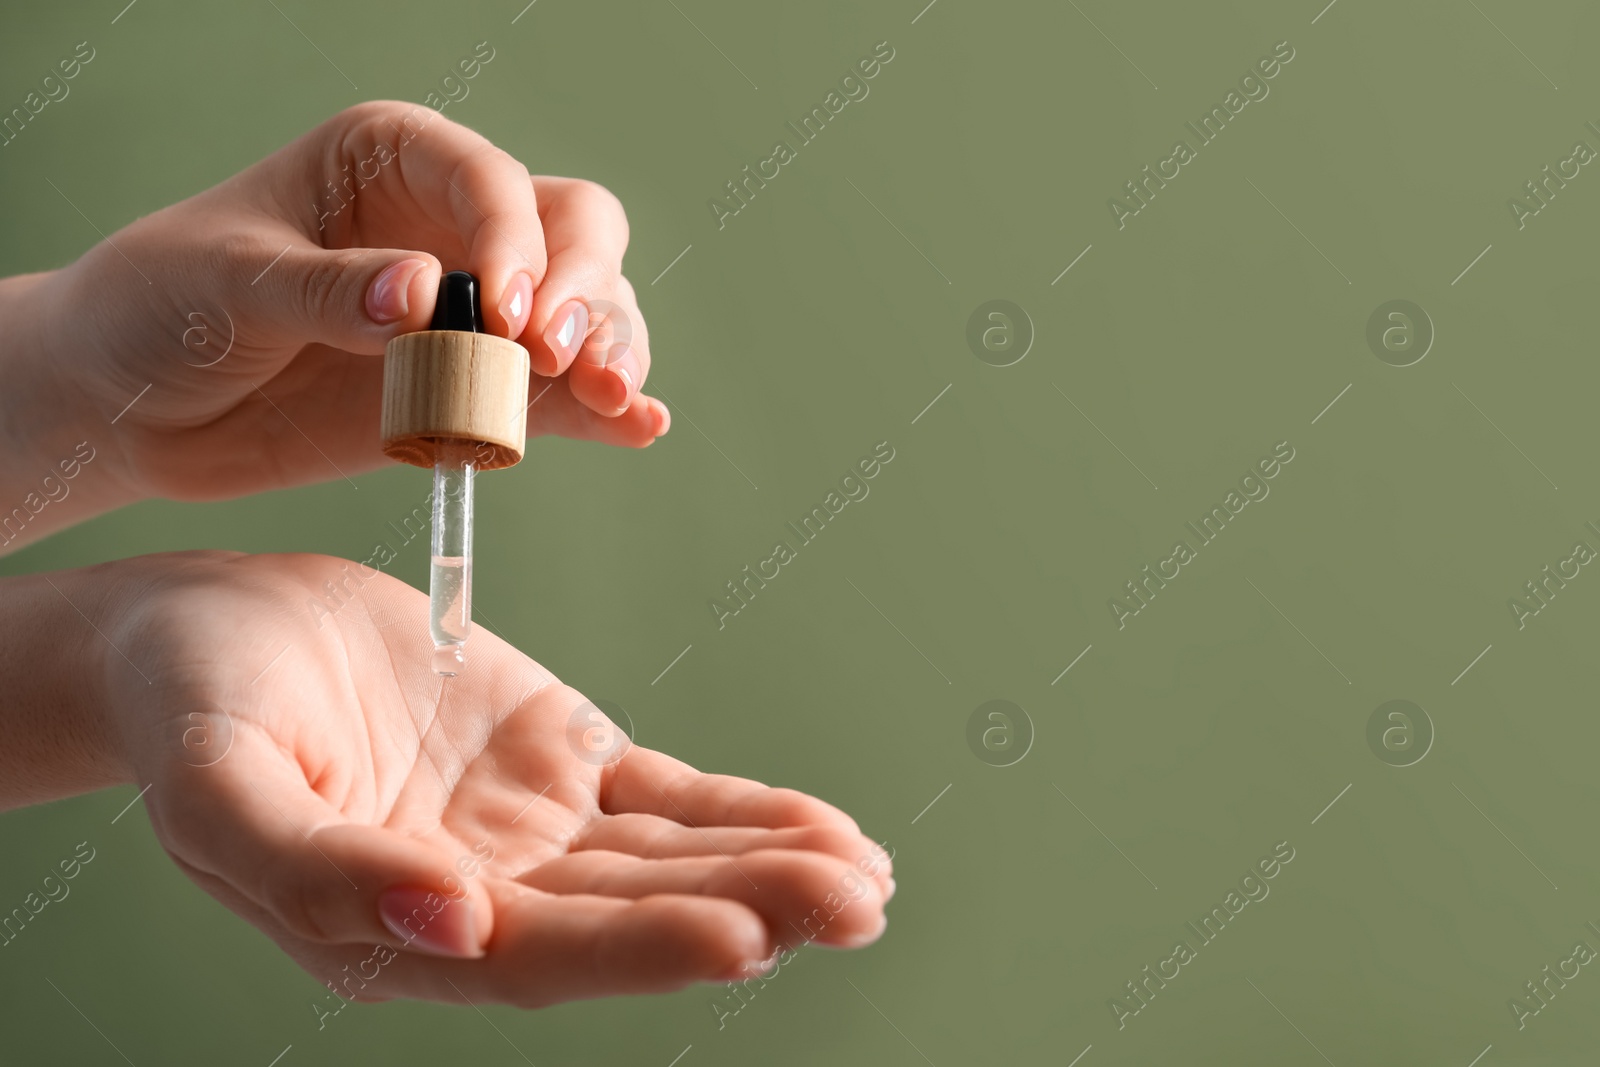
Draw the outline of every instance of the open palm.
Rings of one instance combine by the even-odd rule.
[[[734,777],[702,774],[679,761],[630,744],[583,697],[491,633],[474,634],[464,674],[445,681],[431,674],[425,596],[396,580],[329,557],[196,554],[144,557],[149,580],[114,635],[149,683],[123,686],[116,710],[160,841],[188,875],[348,999],[424,998],[537,1006],[567,999],[671,990],[695,981],[730,978],[803,941],[855,947],[879,936],[893,885],[887,856],[844,813],[807,795]]]

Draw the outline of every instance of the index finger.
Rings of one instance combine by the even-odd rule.
[[[405,186],[419,208],[439,225],[456,230],[468,252],[467,268],[478,278],[486,327],[491,333],[515,339],[522,333],[532,309],[532,292],[545,275],[548,262],[535,192],[525,165],[476,132],[423,107],[386,103],[374,105],[368,119],[380,135],[389,136],[391,130],[401,133],[401,147],[396,156]]]

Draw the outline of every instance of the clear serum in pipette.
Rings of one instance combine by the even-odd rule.
[[[473,523],[474,449],[469,443],[449,442],[440,444],[435,455],[432,525],[432,555],[430,573],[430,628],[434,644],[433,669],[442,676],[455,676],[464,665],[464,645],[471,632],[471,592]]]

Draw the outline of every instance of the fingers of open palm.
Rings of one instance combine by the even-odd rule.
[[[496,895],[507,919],[491,950],[494,958],[508,957],[523,969],[545,967],[552,958],[563,963],[567,981],[597,991],[643,992],[671,988],[725,974],[749,961],[763,959],[772,951],[765,926],[756,912],[732,900],[666,894],[638,901],[587,895],[575,896],[550,895],[523,888],[510,903]]]
[[[650,860],[617,852],[579,851],[541,865],[518,878],[523,883],[555,894],[587,893],[638,899],[657,894],[694,894],[737,901],[760,913],[775,943],[794,945],[800,939],[847,946],[862,944],[876,937],[882,930],[884,895],[876,883],[861,874],[851,861],[820,853],[787,849],[761,849],[734,856],[713,855]],[[808,932],[801,932],[808,918],[812,921]]]
[[[784,849],[821,853],[849,862],[865,877],[872,878],[886,895],[893,870],[887,853],[880,845],[861,834],[822,824],[776,829],[718,826],[690,827],[674,820],[646,814],[632,813],[602,817],[592,822],[581,838],[573,843],[573,850],[599,850],[624,853],[644,859],[659,859],[715,855],[736,857],[750,851]]]
[[[849,815],[819,799],[791,789],[770,787],[752,780],[725,775],[703,774],[668,755],[637,747],[617,764],[601,798],[601,808],[610,815],[638,811],[694,826],[739,826],[775,828],[826,824],[859,835],[860,829]]]
[[[763,920],[755,911],[734,901],[694,896],[659,895],[642,900],[590,895],[550,895],[508,881],[490,881],[487,888],[500,919],[486,957],[472,960],[454,960],[402,952],[395,956],[375,955],[371,942],[347,945],[312,942],[289,932],[274,916],[225,881],[178,860],[178,864],[199,886],[270,937],[312,976],[333,986],[342,999],[368,1001],[417,998],[448,1002],[503,1003],[531,1009],[570,1000],[610,995],[669,992],[699,981],[721,980],[754,967],[774,951]]]
[[[236,727],[232,750],[212,767],[177,766],[148,795],[152,821],[169,852],[193,867],[224,880],[271,915],[295,936],[317,942],[379,941],[401,947],[409,941],[385,925],[379,899],[389,890],[401,890],[402,900],[456,896],[447,919],[430,910],[433,924],[424,944],[440,942],[467,955],[487,943],[493,928],[493,910],[481,886],[454,878],[456,858],[443,848],[382,827],[353,822],[311,789],[299,768],[289,762],[275,743],[249,728]]]
[[[695,982],[721,979],[770,955],[773,949],[761,916],[734,900],[666,894],[635,900],[595,895],[551,895],[508,881],[489,882],[498,916],[496,934],[486,959],[475,961],[422,960],[409,956],[393,964],[400,978],[428,984],[435,999],[511,1002],[526,1007],[604,995],[667,992]]]
[[[531,291],[546,274],[547,256],[535,193],[525,166],[478,133],[425,109],[425,120],[406,125],[403,118],[416,112],[415,105],[381,102],[352,109],[373,138],[392,137],[403,127],[411,136],[399,146],[394,163],[417,207],[439,225],[453,227],[468,250],[468,264],[447,264],[471,270],[478,278],[486,327],[496,335],[514,337],[522,333],[530,310]],[[514,312],[511,304],[519,292],[512,287],[519,274],[527,275],[528,283]]]

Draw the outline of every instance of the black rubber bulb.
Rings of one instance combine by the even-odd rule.
[[[477,281],[473,275],[464,271],[451,271],[443,275],[439,286],[435,309],[430,326],[431,330],[445,330],[467,332],[484,332]]]

